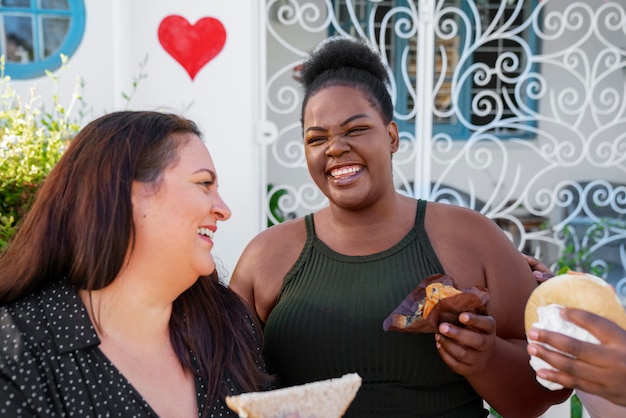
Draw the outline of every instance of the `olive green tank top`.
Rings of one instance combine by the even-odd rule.
[[[435,346],[434,334],[414,334],[383,331],[383,321],[423,279],[434,273],[443,273],[443,268],[429,241],[424,228],[426,201],[419,200],[416,216],[415,227],[393,247],[379,253],[365,256],[346,256],[333,251],[316,237],[312,214],[305,217],[307,238],[299,258],[285,277],[277,302],[265,324],[265,352],[270,370],[276,374],[282,387],[341,376],[356,371],[363,379],[362,385],[345,417],[438,417],[485,417],[489,414],[483,407],[483,402],[464,377],[451,371],[440,357]]]

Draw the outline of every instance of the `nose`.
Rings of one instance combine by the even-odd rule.
[[[339,157],[350,151],[350,147],[344,135],[340,134],[337,134],[330,137],[327,143],[326,156]]]
[[[228,220],[231,216],[231,211],[227,204],[224,201],[220,195],[216,191],[216,198],[214,203],[212,207],[212,213],[214,213],[218,221],[224,221]]]

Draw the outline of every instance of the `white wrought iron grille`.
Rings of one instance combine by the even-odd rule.
[[[303,58],[324,38],[337,35],[365,37],[383,54],[393,80],[391,93],[395,101],[395,118],[401,128],[402,148],[394,157],[394,173],[398,189],[409,195],[471,207],[484,213],[500,225],[519,249],[537,256],[557,271],[562,265],[600,275],[612,283],[626,306],[626,0],[437,0],[267,0],[262,23],[263,32],[262,49],[267,63],[261,70],[265,93],[262,98],[259,137],[265,210],[262,222],[269,225],[316,210],[327,203],[308,176],[304,159],[300,119],[301,91],[297,82],[297,69]]]

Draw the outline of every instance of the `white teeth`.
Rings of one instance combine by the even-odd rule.
[[[197,229],[197,233],[201,235],[204,235],[212,239],[214,234],[213,233],[210,229],[201,227]]]
[[[355,173],[361,171],[361,167],[359,166],[349,166],[351,167],[346,167],[334,170],[332,170],[330,174],[334,177],[343,175],[347,175]]]

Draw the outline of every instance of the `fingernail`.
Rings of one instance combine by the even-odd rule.
[[[532,340],[537,340],[539,338],[539,334],[538,331],[534,330],[531,330],[528,334],[528,338]]]
[[[529,347],[528,345],[528,353],[533,356],[537,354],[538,350],[537,349],[534,345],[530,345]]]

